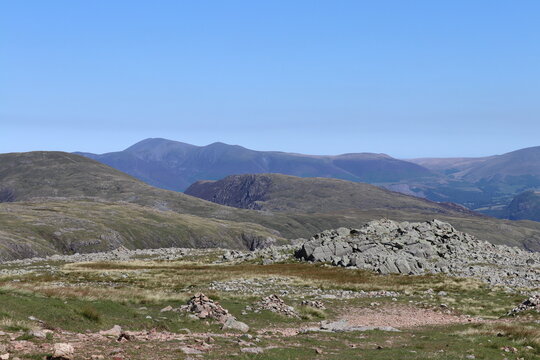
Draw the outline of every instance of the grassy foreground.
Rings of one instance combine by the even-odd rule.
[[[3,349],[22,359],[40,359],[50,355],[52,343],[71,342],[76,350],[75,359],[90,359],[92,355],[123,359],[372,359],[540,359],[540,326],[537,314],[527,314],[514,318],[505,317],[506,312],[520,302],[525,296],[497,289],[491,289],[474,280],[434,276],[380,276],[367,272],[300,263],[263,265],[253,264],[209,264],[221,254],[217,250],[215,256],[191,257],[175,261],[162,261],[143,259],[126,262],[62,263],[35,263],[30,266],[0,265],[0,332],[0,356]],[[175,308],[184,304],[195,292],[204,292],[251,327],[247,335],[233,331],[223,331],[217,321],[193,319],[187,313],[160,310],[168,306]],[[402,331],[304,332],[298,330],[319,325],[320,321],[347,318],[370,319],[368,314],[374,314],[372,321],[383,321],[385,325],[392,325]],[[261,297],[273,293],[279,295],[299,312],[301,318],[290,318],[265,310],[258,312],[250,310]],[[101,330],[109,329],[114,325],[120,325],[123,329],[155,335],[136,336],[130,341],[122,342],[92,335]],[[409,310],[412,316],[440,317],[450,321],[446,323],[428,323],[418,326],[407,326]],[[326,305],[326,311],[300,305],[301,300],[320,299]],[[368,296],[370,291],[397,291],[396,295],[378,297]],[[44,338],[35,336],[37,329],[52,329]],[[401,309],[397,319],[387,315],[396,309]],[[365,291],[366,296],[351,296]]]

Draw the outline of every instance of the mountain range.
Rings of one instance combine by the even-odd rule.
[[[359,153],[336,155],[309,155],[272,151],[255,151],[240,146],[215,143],[203,147],[159,138],[150,138],[137,143],[123,151],[101,154],[79,153],[129,174],[151,185],[169,190],[183,191],[198,180],[218,180],[230,175],[244,174],[276,173],[304,177],[322,177],[369,183],[395,191],[440,202],[452,202],[491,216],[508,218],[509,212],[507,208],[514,198],[523,192],[540,188],[540,147],[527,148],[500,155],[476,158],[428,158],[404,160],[393,158],[385,154]]]
[[[176,246],[195,247],[257,248],[272,242],[283,243],[298,237],[307,237],[325,229],[343,226],[355,227],[375,218],[386,217],[399,220],[426,220],[438,218],[452,222],[456,227],[488,241],[518,246],[532,250],[540,250],[540,223],[528,221],[507,221],[481,216],[456,205],[437,203],[415,197],[389,191],[372,185],[326,178],[311,179],[280,175],[244,175],[249,181],[239,180],[240,186],[230,186],[230,196],[234,201],[210,201],[186,194],[154,187],[120,171],[83,156],[61,152],[0,153],[0,260],[61,253],[92,252],[124,247],[132,249]],[[243,198],[245,204],[234,199]]]
[[[304,177],[328,177],[360,182],[382,183],[436,176],[431,170],[413,163],[396,159],[384,154],[364,153],[346,154],[335,156],[325,156],[307,155],[273,151],[255,151],[236,145],[229,145],[217,142],[206,146],[199,146],[158,138],[152,138],[141,141],[122,151],[103,154],[77,153],[118,169],[152,185],[170,190],[183,191],[193,183],[199,180],[216,180],[232,174],[278,173]]]

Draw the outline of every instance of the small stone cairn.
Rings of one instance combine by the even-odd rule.
[[[201,319],[205,319],[209,318],[214,319],[223,324],[227,319],[227,318],[232,316],[226,309],[222,307],[219,303],[214,301],[204,294],[202,293],[196,293],[188,302],[188,304],[181,307],[180,310],[190,312],[194,314]]]
[[[299,318],[299,314],[295,311],[293,307],[286,305],[284,301],[277,295],[273,294],[263,298],[257,303],[257,307],[262,310],[267,310],[290,317]]]

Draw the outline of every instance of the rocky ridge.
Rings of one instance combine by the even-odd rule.
[[[456,230],[452,225],[436,220],[418,223],[398,222],[386,219],[371,222],[358,229],[342,228],[320,232],[302,244],[301,248],[295,254],[296,258],[316,262],[329,262],[334,265],[375,271],[381,274],[408,274],[415,275],[431,273],[443,273],[455,276],[477,277],[491,284],[533,288],[540,288],[540,254],[527,252],[521,249],[480,241],[473,236]]]

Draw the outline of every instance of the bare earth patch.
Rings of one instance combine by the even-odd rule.
[[[472,323],[484,321],[481,319],[439,311],[411,306],[397,304],[378,307],[353,307],[345,308],[336,320],[346,320],[351,327],[360,327],[364,326],[379,327],[391,327],[399,329],[403,329],[423,326],[438,325],[445,325],[463,323]],[[269,328],[258,330],[259,334],[273,333],[285,336],[293,336],[298,334],[305,329],[310,327],[305,324],[300,328]],[[316,325],[315,323],[307,324],[312,326]]]
[[[439,325],[462,323],[479,322],[480,319],[433,310],[404,305],[390,305],[388,306],[365,308],[347,308],[339,318],[341,320],[347,320],[351,326],[389,326],[397,328],[408,328],[420,326]]]

